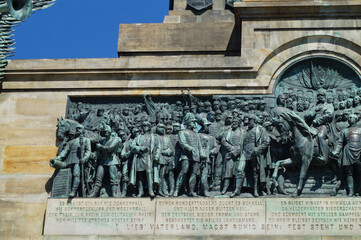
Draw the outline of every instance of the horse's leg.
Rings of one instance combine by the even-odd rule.
[[[297,188],[292,195],[292,197],[296,197],[300,195],[302,191],[303,185],[306,177],[307,171],[308,171],[311,160],[311,156],[304,155],[303,157],[302,155],[302,164],[300,173],[299,178],[299,180]]]
[[[270,182],[271,186],[273,183],[275,187],[278,187],[279,185],[277,180],[279,167],[293,165],[294,163],[291,158],[286,158],[288,159],[278,161],[276,162],[273,174],[271,179]],[[283,193],[285,193],[284,191]]]
[[[272,177],[272,181],[276,181],[274,180],[276,179],[278,175],[278,171],[279,167],[291,165],[293,165],[293,162],[291,158],[286,158],[288,159],[278,161],[276,162],[274,171]]]

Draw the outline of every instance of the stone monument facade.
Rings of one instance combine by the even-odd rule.
[[[203,238],[237,235],[298,236],[359,235],[360,184],[359,180],[361,69],[359,32],[361,5],[358,1],[231,1],[217,0],[209,1],[173,0],[168,15],[161,24],[119,24],[118,59],[11,60],[7,66],[1,92],[0,151],[1,175],[1,236],[18,238],[63,235],[103,236],[108,235],[167,237],[197,236]]]

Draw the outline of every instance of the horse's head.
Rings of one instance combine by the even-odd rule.
[[[279,133],[280,135],[281,140],[281,144],[285,144],[291,141],[292,139],[292,131],[291,126],[287,120],[282,117],[278,118],[273,118],[272,120],[275,127]]]
[[[70,130],[75,129],[75,128],[79,123],[76,121],[68,119],[64,119],[62,116],[60,119],[56,119],[58,120],[57,127],[57,132],[56,134],[57,138],[63,140],[64,138],[69,137],[68,135],[70,131]]]
[[[57,122],[57,130],[56,134],[57,138],[62,140],[63,139],[65,138],[70,129],[70,124],[62,117],[59,119],[58,117]]]

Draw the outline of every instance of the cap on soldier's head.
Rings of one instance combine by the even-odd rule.
[[[108,125],[103,125],[102,130],[102,131],[107,132],[111,132],[111,127]]]
[[[326,91],[322,89],[321,89],[317,91],[317,96],[321,95],[326,96]]]
[[[253,114],[248,114],[248,117],[251,121],[251,119],[256,120],[256,116]]]
[[[220,110],[216,110],[215,113],[217,115],[222,114],[222,111]]]
[[[140,131],[138,127],[133,127],[131,131],[134,133],[135,132],[139,132]]]
[[[162,123],[158,123],[157,126],[157,128],[161,127],[164,128],[164,124]]]
[[[183,120],[185,124],[187,124],[191,122],[196,122],[197,120],[194,115],[193,113],[187,113],[184,118]]]
[[[146,119],[142,122],[142,126],[151,126],[151,124],[149,120],[150,119]]]
[[[122,129],[118,131],[118,135],[121,136],[122,135],[126,135],[126,132]]]
[[[182,105],[182,102],[181,101],[177,101],[176,104],[177,105]]]
[[[207,118],[202,118],[200,121],[200,125],[202,126],[206,125],[210,125],[212,123],[208,121]]]
[[[238,117],[236,116],[232,118],[232,121],[235,122],[240,122],[241,119]]]
[[[265,127],[272,126],[272,123],[269,121],[267,121],[263,123],[264,128]]]
[[[173,123],[173,126],[181,126],[181,124],[177,122]]]
[[[350,114],[348,117],[348,118],[354,120],[352,121],[357,121],[358,120],[358,116],[355,114]]]

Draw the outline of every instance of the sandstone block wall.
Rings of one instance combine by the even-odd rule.
[[[175,29],[189,31],[205,27],[202,31],[180,38],[179,34],[165,34],[167,42],[157,45],[157,49],[146,40],[152,36],[145,25],[122,25],[118,49],[119,59],[69,59],[11,60],[6,69],[6,74],[0,92],[0,239],[41,239],[46,200],[49,195],[53,170],[48,164],[50,158],[55,157],[57,148],[56,137],[57,118],[64,116],[68,96],[115,96],[151,94],[156,95],[177,95],[182,90],[189,88],[193,94],[272,94],[274,84],[284,69],[301,59],[313,56],[328,56],[344,62],[353,67],[357,73],[361,73],[361,41],[360,37],[361,21],[356,15],[361,13],[359,1],[348,1],[245,1],[235,4],[235,16],[228,11],[219,10],[212,18],[210,12],[203,16],[195,16],[175,5],[175,9],[165,19],[166,26],[158,24],[151,26],[163,34]],[[289,9],[300,8],[306,6],[303,17],[287,13]],[[220,35],[214,38],[212,31],[204,31],[213,27]],[[220,21],[216,24],[197,23],[197,21]],[[199,44],[189,44],[189,39],[196,41],[200,39]],[[271,15],[275,11],[279,11],[279,16]],[[162,38],[154,38],[154,42],[160,42]],[[334,6],[331,11],[326,11],[328,6]],[[140,28],[146,28],[141,32],[134,31]],[[227,49],[231,49],[232,54],[227,55]],[[183,21],[188,23],[178,28]],[[329,4],[322,8],[324,2]],[[104,239],[102,236],[93,239]],[[325,10],[329,17],[325,18]]]

